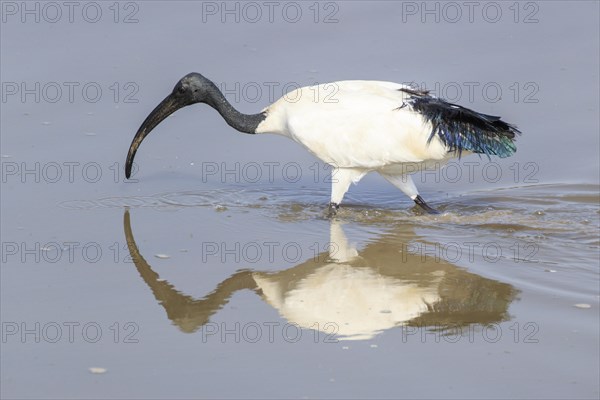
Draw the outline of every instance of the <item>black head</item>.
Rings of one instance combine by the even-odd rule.
[[[199,73],[189,73],[178,81],[169,97],[172,97],[184,107],[191,104],[206,102],[215,88],[214,83]]]
[[[195,103],[205,103],[210,102],[211,96],[216,87],[210,80],[198,73],[190,73],[183,77],[175,86],[173,90],[148,116],[144,121],[138,130],[131,144],[127,155],[125,172],[128,179],[130,177],[134,157],[138,148],[146,136],[161,122],[170,115],[179,109]]]

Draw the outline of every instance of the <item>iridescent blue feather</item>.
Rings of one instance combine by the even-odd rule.
[[[516,146],[514,142],[517,135],[522,133],[514,126],[503,121],[499,117],[483,114],[429,95],[427,91],[422,91],[407,89],[399,89],[409,95],[405,105],[409,105],[411,109],[422,115],[425,120],[431,123],[432,131],[428,143],[437,135],[442,142],[447,146],[450,152],[454,152],[460,157],[463,150],[486,155],[495,155],[502,158],[510,156],[516,152]]]

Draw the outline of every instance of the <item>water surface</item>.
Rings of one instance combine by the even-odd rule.
[[[76,12],[71,23],[66,9],[57,22],[48,22],[54,13],[24,18],[4,1],[1,45],[3,94],[1,119],[2,219],[1,317],[2,321],[1,389],[3,398],[326,398],[599,398],[599,121],[598,2],[537,2],[501,3],[501,15],[495,23],[489,3],[480,3],[469,22],[467,9],[455,20],[451,3],[439,3],[439,20],[421,15],[420,2],[322,2],[317,16],[313,4],[301,3],[302,16],[296,23],[276,12],[269,22],[267,9],[252,23],[253,14],[221,17],[220,2],[120,2],[119,14],[102,2],[102,19],[92,24]],[[460,104],[513,121],[522,131],[516,156],[501,160],[472,156],[414,177],[423,197],[443,213],[425,216],[409,199],[376,175],[351,188],[336,218],[326,216],[330,182],[329,170],[297,145],[281,137],[240,135],[232,131],[213,110],[198,105],[179,111],[160,126],[141,146],[133,181],[124,180],[124,158],[133,134],[147,113],[190,71],[199,71],[222,86],[231,102],[244,112],[257,112],[288,87],[346,79],[373,79],[422,84]],[[231,9],[251,13],[240,3],[230,2]],[[96,101],[92,91],[99,86],[102,93]],[[92,367],[106,369],[102,374],[90,373]]]

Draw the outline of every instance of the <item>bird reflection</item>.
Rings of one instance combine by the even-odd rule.
[[[409,228],[403,225],[369,243],[359,252],[349,245],[340,223],[332,219],[330,229],[330,250],[289,269],[276,272],[264,272],[246,269],[240,270],[219,284],[211,293],[200,299],[183,294],[167,281],[160,278],[140,253],[135,241],[131,227],[129,211],[124,213],[124,230],[131,257],[140,275],[152,291],[157,301],[165,308],[168,318],[184,332],[194,332],[209,322],[210,318],[228,302],[233,293],[242,289],[252,290],[290,322],[308,330],[334,326],[339,339],[354,340],[369,339],[386,330],[398,326],[427,327],[431,329],[455,328],[473,324],[489,324],[508,320],[508,307],[518,293],[511,285],[488,279],[466,271],[442,259],[426,257],[404,244],[419,239]]]

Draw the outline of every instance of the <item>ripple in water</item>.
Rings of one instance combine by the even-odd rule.
[[[598,244],[599,216],[599,204],[598,185],[535,185],[465,193],[459,196],[446,198],[441,202],[431,198],[431,203],[443,213],[438,215],[426,215],[400,193],[390,198],[388,193],[366,192],[348,195],[336,217],[345,221],[366,224],[388,224],[407,223],[425,226],[451,225],[455,227],[474,228],[510,234],[528,233],[540,236],[558,234],[571,239],[575,237],[589,244]],[[326,210],[329,199],[329,189],[321,188],[276,187],[264,188],[239,188],[235,187],[201,191],[186,191],[165,193],[148,196],[122,197],[112,197],[93,200],[77,200],[62,202],[61,206],[69,209],[90,210],[100,208],[136,208],[179,209],[191,207],[210,207],[218,211],[256,211],[282,221],[296,221],[327,218]]]

